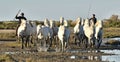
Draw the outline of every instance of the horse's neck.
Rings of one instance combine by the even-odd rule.
[[[50,26],[49,23],[44,22],[44,25],[48,27]]]
[[[21,19],[21,23],[26,23],[27,21],[23,19]]]
[[[97,27],[102,28],[103,26],[103,25],[102,21],[96,21],[98,22],[94,25]]]
[[[85,26],[91,27],[90,26],[90,25],[88,21],[86,21],[84,25]]]
[[[25,26],[26,22],[25,20],[21,19],[20,27],[21,26]]]
[[[76,25],[77,28],[80,28],[80,24],[78,22]]]

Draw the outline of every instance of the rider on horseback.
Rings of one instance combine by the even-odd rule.
[[[19,25],[20,27],[21,21],[22,19],[27,20],[25,16],[24,18],[24,13],[21,13],[21,16],[18,16],[18,13],[15,18],[18,19],[19,19],[19,23],[16,30],[16,34],[17,36],[17,32]],[[30,22],[31,27],[33,27],[31,23]]]
[[[15,18],[18,19],[19,19],[19,25],[21,23],[21,19],[27,20],[25,16],[24,18],[24,13],[21,13],[21,16],[18,16],[18,13]]]

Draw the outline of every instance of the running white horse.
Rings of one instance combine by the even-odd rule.
[[[44,43],[44,47],[46,47],[46,43],[47,43],[51,41],[49,39],[51,38],[50,31],[49,27],[41,25],[38,25],[37,28],[38,33],[37,31],[37,33],[38,37],[37,35],[38,40],[42,40],[40,41],[40,45],[41,47]],[[49,43],[49,44],[50,44],[51,43]]]
[[[103,30],[103,21],[99,20],[98,20],[95,25],[95,35],[96,41],[94,42],[97,42],[97,48],[99,48],[102,42],[102,38]]]
[[[38,25],[37,28],[37,36],[38,34],[37,38],[39,39],[46,39],[48,36],[48,42],[50,45],[51,47],[52,45],[53,32],[52,28],[50,27],[50,23],[48,19],[45,19],[44,21],[44,25]],[[45,40],[43,41],[46,42]]]
[[[75,44],[77,44],[77,38],[79,41],[79,47],[82,42],[83,44],[84,36],[85,38],[84,33],[83,27],[84,25],[84,19],[80,18],[77,18],[76,21],[77,22],[74,28],[74,32],[75,36],[74,35],[75,40]]]
[[[86,19],[83,27],[85,35],[88,39],[87,41],[88,43],[86,44],[90,44],[91,47],[93,47],[94,43],[94,34],[95,34],[94,30],[95,32],[94,28],[94,24],[92,20],[90,20]]]
[[[68,22],[66,20],[66,22],[62,24],[62,22],[58,30],[58,37],[62,46],[62,51],[64,51],[65,47],[67,47],[69,41],[70,35],[70,31],[67,26],[69,25],[65,24]],[[63,18],[62,17],[62,19],[63,19]]]
[[[75,36],[74,35],[75,40],[75,44],[77,44],[77,39],[78,39],[80,43],[80,30],[81,22],[80,18],[77,18],[76,21],[77,22],[74,28],[74,32]]]
[[[50,21],[50,28],[51,28],[53,32],[53,37],[54,43],[56,46],[56,42],[58,39],[57,40],[58,36],[57,38],[58,32],[58,28],[55,23],[55,21],[51,20]]]
[[[29,43],[30,39],[29,41],[31,35],[32,36],[34,34],[36,34],[36,25],[35,24],[31,24],[33,25],[31,26],[30,22],[27,21],[23,19],[21,19],[21,23],[19,27],[18,26],[17,34],[18,38],[21,38],[22,40],[22,50],[24,48],[24,44],[27,48],[27,43],[29,47]]]
[[[53,39],[52,41],[53,37],[53,30],[51,26],[50,25],[50,21],[47,19],[45,19],[44,24],[47,28],[48,26],[48,29],[50,33],[50,38],[49,36],[50,44],[50,48],[52,45],[52,43]]]

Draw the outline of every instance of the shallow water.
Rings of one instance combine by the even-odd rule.
[[[76,55],[72,55],[68,58],[75,59],[85,59],[97,61],[97,60],[102,61],[115,62],[120,62],[120,50],[101,50],[98,52],[102,52],[107,54],[109,55],[102,55],[98,56],[100,55],[96,56],[80,56]],[[90,51],[81,51],[82,52],[86,52],[90,53]],[[74,51],[70,51],[73,53],[74,53],[76,52]],[[76,51],[77,53],[80,52],[80,49],[79,51]],[[94,51],[95,53],[98,51]],[[92,51],[92,52],[93,52],[93,51]]]
[[[101,50],[102,52],[111,54],[115,54],[116,55],[112,55],[102,56],[102,61],[106,61],[115,62],[120,62],[120,50]]]

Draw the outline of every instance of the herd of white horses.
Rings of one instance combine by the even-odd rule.
[[[30,22],[32,23],[32,27],[31,25],[29,21],[23,19],[22,18],[21,23],[19,27],[17,33],[18,38],[23,39],[21,40],[22,42],[22,50],[25,47],[29,46],[29,44],[30,42],[36,44],[38,44],[39,41],[40,45],[47,46],[48,44],[50,48],[51,47],[54,40],[54,42],[60,42],[61,46],[61,51],[64,51],[65,49],[69,44],[69,42],[71,31],[69,28],[68,22],[66,19],[65,21],[63,17],[60,17],[60,26],[56,26],[55,21],[50,20],[46,19],[44,21],[44,25],[41,24],[37,25],[33,22]],[[88,19],[77,18],[76,21],[76,25],[74,27],[74,33],[73,31],[74,35],[75,43],[78,43],[80,45],[82,43],[86,44],[85,45],[85,47],[94,47],[99,48],[102,41],[102,36],[103,30],[102,32],[103,22],[101,20],[97,20],[96,24],[94,25],[93,21]],[[77,42],[78,41],[80,42]]]

